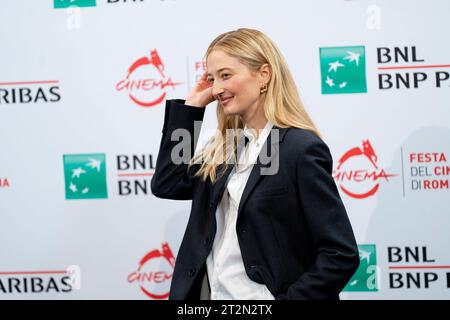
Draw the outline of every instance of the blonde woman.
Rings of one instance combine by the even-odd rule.
[[[207,70],[185,100],[167,100],[162,139],[152,183],[152,191],[158,198],[192,200],[190,217],[176,261],[170,292],[170,299],[265,299],[339,299],[339,294],[358,267],[359,257],[353,230],[331,174],[332,160],[328,147],[323,141],[301,102],[293,79],[285,61],[275,43],[260,31],[243,28],[220,35],[210,44],[205,55]],[[194,127],[203,120],[205,107],[217,99],[217,132],[197,154],[193,156],[198,136],[194,137]],[[186,132],[192,139],[177,140]]]

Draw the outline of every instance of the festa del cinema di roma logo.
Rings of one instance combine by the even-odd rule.
[[[162,243],[162,250],[157,249],[153,250],[144,256],[139,263],[138,269],[130,274],[128,277],[128,282],[131,283],[137,282],[142,292],[149,297],[153,299],[167,299],[169,296],[170,285],[175,264],[175,258],[167,242]]]
[[[337,168],[333,173],[333,177],[343,192],[353,198],[360,199],[367,198],[374,195],[378,191],[381,179],[388,182],[390,177],[396,176],[396,174],[389,174],[377,165],[378,158],[369,140],[364,140],[362,143],[362,147],[354,147],[349,150],[339,159]]]
[[[139,106],[147,108],[158,105],[165,99],[167,94],[166,89],[168,86],[175,90],[175,86],[183,84],[181,83],[174,83],[170,77],[167,78],[164,72],[165,66],[156,49],[150,51],[150,57],[145,56],[138,59],[129,67],[126,77],[117,83],[116,90],[120,92],[122,91],[127,92],[130,99]]]

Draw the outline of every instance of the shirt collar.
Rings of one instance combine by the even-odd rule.
[[[269,121],[268,120],[265,126],[260,132],[260,133],[257,140],[256,137],[256,130],[248,127],[246,123],[243,130],[243,134],[248,138],[249,138],[250,142],[254,143],[261,144],[261,142],[265,141],[271,130],[274,124]]]

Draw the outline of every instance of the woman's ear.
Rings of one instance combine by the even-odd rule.
[[[261,84],[261,86],[268,85],[269,82],[271,78],[271,70],[270,65],[266,63],[267,64],[263,64],[260,68],[259,73]]]

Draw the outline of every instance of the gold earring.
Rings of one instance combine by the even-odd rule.
[[[268,90],[267,85],[265,85],[260,89],[260,93],[264,93]]]

